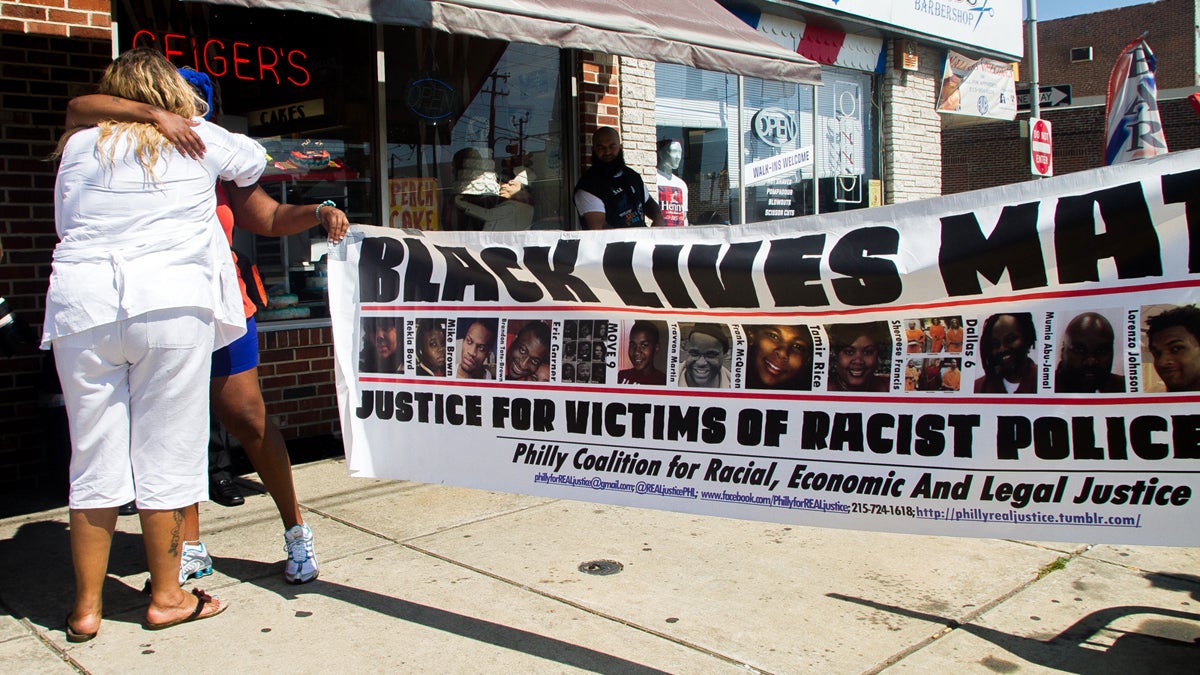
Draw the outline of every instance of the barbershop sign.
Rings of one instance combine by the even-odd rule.
[[[328,257],[338,399],[349,472],[356,476],[413,480],[553,497],[810,526],[1006,539],[1200,546],[1200,373],[1200,222],[1200,149],[1015,185],[892,206],[737,226],[562,232],[425,232],[356,225]],[[408,350],[384,369],[372,354],[380,325],[395,326]]]

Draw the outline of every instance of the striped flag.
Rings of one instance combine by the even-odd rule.
[[[1156,99],[1156,58],[1144,38],[1140,37],[1126,46],[1118,58],[1110,76],[1107,95],[1105,165],[1107,165],[1164,154],[1168,152]]]

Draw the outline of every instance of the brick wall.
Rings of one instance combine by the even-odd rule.
[[[1143,4],[1038,23],[1038,43],[1039,83],[1043,85],[1072,84],[1072,97],[1105,96],[1109,76],[1116,59],[1123,48],[1142,33],[1149,30],[1147,41],[1158,58],[1157,85],[1160,90],[1189,87],[1197,85],[1196,60],[1196,0],[1160,0],[1153,4]],[[1093,61],[1072,63],[1070,59],[1070,48],[1093,47]],[[1020,74],[1023,79],[1029,79],[1029,62],[1027,57],[1021,62]]]
[[[334,361],[332,328],[321,328],[285,330],[260,333],[260,384],[269,414],[288,440],[340,433],[334,376]]]
[[[922,45],[918,48],[920,70],[907,72],[890,66],[882,79],[882,147],[888,149],[883,158],[884,203],[890,204],[938,196],[941,192],[941,115],[935,112],[936,92],[945,51]],[[894,63],[899,40],[889,40],[887,63]]]
[[[1014,121],[985,124],[946,130],[942,143],[943,192],[947,194],[1031,180],[1028,139],[1020,137],[1019,123]],[[1060,110],[1048,109],[1041,116],[1052,123],[1055,176],[1103,166],[1105,115],[1103,105]],[[1184,99],[1158,102],[1168,146],[1172,151],[1200,148],[1200,118]]]
[[[68,98],[89,91],[110,59],[111,51],[107,29],[100,31],[102,39],[80,38],[65,26],[10,18],[28,13],[41,19],[53,16],[45,7],[34,7],[28,12],[18,12],[13,2],[0,6],[4,29],[0,29],[0,237],[5,251],[0,262],[0,296],[7,298],[13,310],[40,332],[52,250],[57,241],[53,219],[54,164],[47,160],[63,130],[63,118]],[[47,481],[49,454],[47,410],[39,406],[39,394],[56,384],[52,376],[45,387],[41,375],[45,354],[32,349],[18,356],[0,359],[0,486],[35,485]]]
[[[621,99],[620,74],[617,57],[593,52],[584,52],[579,55],[580,72],[576,75],[580,83],[579,94],[580,114],[579,137],[578,142],[581,149],[580,157],[582,163],[581,170],[586,169],[591,163],[591,138],[596,129],[606,126],[620,129],[621,124],[620,113]]]
[[[111,40],[111,5],[109,0],[22,0],[18,1],[0,0],[0,31],[82,39]]]
[[[655,104],[655,62],[627,57],[620,57],[621,68],[620,93],[621,132],[626,164],[640,171],[649,190],[656,189],[657,177],[657,134]]]
[[[1200,118],[1183,97],[1187,91],[1195,91],[1198,83],[1196,41],[1197,0],[1161,0],[1157,2],[1038,23],[1040,85],[1071,84],[1075,108],[1042,108],[1041,116],[1052,124],[1056,176],[1103,166],[1105,111],[1103,102],[1111,69],[1120,51],[1143,31],[1150,30],[1147,40],[1158,57],[1157,71],[1158,103],[1168,147],[1173,151],[1200,148]],[[1019,121],[986,123],[945,129],[942,138],[942,187],[945,194],[1031,180],[1028,139],[1021,137]],[[1093,46],[1093,62],[1070,63],[1070,48]],[[1027,61],[1022,64],[1022,77],[1028,77]],[[1175,90],[1172,97],[1161,96],[1167,90]]]

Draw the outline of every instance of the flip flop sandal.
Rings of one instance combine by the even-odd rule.
[[[76,632],[71,626],[69,621],[70,617],[70,614],[68,614],[65,621],[66,626],[65,627],[66,638],[69,643],[81,643],[89,641],[96,637],[99,632],[85,633]]]
[[[152,623],[146,622],[145,627],[149,630],[160,630],[185,623],[208,618],[215,616],[223,612],[229,606],[223,601],[216,611],[211,614],[201,616],[205,605],[213,601],[213,597],[202,590],[198,589],[194,589],[190,592],[197,597],[197,602],[196,606],[190,615],[180,619],[159,623]]]

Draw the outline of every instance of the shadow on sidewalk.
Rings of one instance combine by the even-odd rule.
[[[321,579],[302,586],[287,586],[280,578],[281,564],[221,556],[220,571],[238,582],[251,584],[290,600],[302,595],[320,595],[397,619],[573,667],[601,673],[664,674],[659,670],[598,651],[509,626]],[[67,523],[60,521],[39,521],[22,524],[11,538],[0,540],[0,607],[16,619],[26,619],[51,631],[60,629],[73,599],[74,586]],[[146,565],[141,535],[115,531],[104,592],[106,618],[117,621],[120,614],[147,605],[148,596],[117,578],[145,573]]]
[[[70,611],[74,596],[74,582],[67,523],[60,521],[36,521],[21,525],[11,539],[0,539],[0,606],[16,619],[27,619],[32,623],[54,630],[62,628],[64,616]],[[145,549],[140,535],[117,530],[113,536],[108,571],[103,590],[106,617],[115,617],[125,612],[148,604],[147,596],[117,578],[146,572]]]
[[[241,582],[255,585],[291,600],[301,595],[319,595],[403,621],[434,629],[501,648],[534,656],[575,668],[601,673],[616,673],[638,675],[666,675],[666,672],[598,651],[517,628],[358,588],[319,579],[301,586],[287,585],[280,580],[281,564],[221,556],[220,563],[221,573]]]
[[[970,623],[962,624],[951,618],[830,592],[829,597],[887,612],[959,629],[990,642],[1002,649],[1033,664],[1072,673],[1195,673],[1198,643],[1161,637],[1160,633],[1194,634],[1200,614],[1167,608],[1144,606],[1119,606],[1102,609],[1088,614],[1059,634],[1046,641],[1022,637]],[[1109,628],[1111,623],[1121,618],[1138,614],[1151,615],[1138,627],[1157,634],[1148,634]],[[1014,669],[1020,668],[1017,663],[1005,664],[992,657],[992,669],[1002,672],[1010,666]],[[1107,648],[1094,637],[1103,632],[1114,636]],[[1184,590],[1180,582],[1173,590]]]

